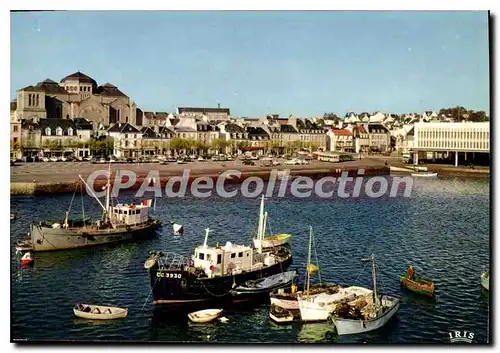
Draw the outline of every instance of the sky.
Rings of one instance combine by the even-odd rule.
[[[11,69],[10,98],[15,98],[15,91],[49,78],[58,82],[66,75],[80,71],[94,78],[99,84],[112,83],[131,98],[144,111],[160,111],[173,112],[180,106],[227,107],[234,116],[261,116],[267,114],[306,116],[321,116],[328,111],[343,116],[348,112],[381,111],[393,113],[421,112],[460,105],[468,109],[489,111],[489,60],[488,13],[484,11],[467,12],[329,11],[281,11],[277,12],[247,11],[234,12],[228,11],[69,11],[50,12],[11,13]]]

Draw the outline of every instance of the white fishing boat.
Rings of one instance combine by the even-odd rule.
[[[330,315],[337,307],[342,302],[355,300],[360,297],[365,297],[371,294],[372,290],[356,286],[344,288],[331,284],[315,288],[314,293],[310,287],[311,274],[319,271],[318,267],[311,263],[311,254],[313,237],[312,228],[310,226],[309,252],[307,270],[307,282],[305,291],[297,293],[297,297],[302,321],[310,322],[327,321]]]
[[[370,258],[361,260],[365,262],[372,261],[373,301],[372,305],[365,304],[364,310],[360,310],[357,306],[352,306],[346,303],[348,310],[341,313],[337,310],[332,319],[335,325],[338,335],[358,334],[375,330],[384,326],[399,310],[400,300],[394,297],[385,295],[380,298],[377,293],[377,287],[374,254]]]
[[[198,323],[205,323],[210,322],[218,318],[221,314],[223,310],[221,309],[204,309],[206,310],[202,310],[191,313],[188,314],[188,318],[193,322]]]
[[[256,280],[249,280],[238,286],[234,289],[233,293],[238,295],[243,294],[254,294],[267,293],[272,291],[278,288],[282,288],[290,285],[293,281],[296,275],[296,271],[287,271],[289,272],[280,273],[267,277]]]
[[[264,212],[264,195],[262,195],[260,208],[258,228],[257,233],[257,237],[253,239],[254,246],[257,248],[269,248],[276,247],[284,245],[289,242],[291,235],[289,234],[285,234],[265,235],[266,231],[267,219],[267,212]]]
[[[481,276],[481,284],[484,289],[489,291],[489,280],[490,276],[489,271],[484,273]]]
[[[289,310],[275,305],[271,305],[270,307],[269,314],[270,319],[274,322],[280,324],[286,323],[290,323],[294,321],[294,316]]]
[[[128,309],[126,308],[96,305],[86,304],[77,304],[73,309],[75,316],[86,319],[97,320],[108,320],[125,318],[128,313]]]
[[[438,175],[438,173],[436,172],[418,172],[414,173],[411,173],[411,176],[414,177],[423,177],[430,178],[437,177]]]

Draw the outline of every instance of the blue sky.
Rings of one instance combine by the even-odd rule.
[[[470,109],[489,111],[488,12],[290,12],[219,12],[115,11],[103,12],[72,11],[64,12],[11,13],[11,98],[15,97],[15,90],[48,78],[58,81],[68,74],[81,70],[101,84],[111,82],[132,98],[143,111],[175,111],[177,106],[190,106],[229,107],[235,116],[256,116],[272,113],[312,116],[331,111],[343,116],[347,111],[384,111],[396,113],[413,112],[460,105]]]

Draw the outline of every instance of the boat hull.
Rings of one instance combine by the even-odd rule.
[[[400,282],[402,286],[411,291],[418,294],[425,295],[430,297],[434,297],[435,295],[435,290],[434,283],[430,281],[424,281],[426,280],[421,281],[424,283],[419,283],[418,281],[414,281],[410,280],[407,276],[401,276],[400,278]]]
[[[148,269],[150,280],[150,284],[153,295],[153,304],[156,306],[161,306],[163,310],[174,311],[181,311],[197,309],[204,309],[215,306],[220,307],[224,307],[229,306],[240,301],[248,301],[252,294],[248,293],[244,295],[235,295],[233,289],[247,281],[254,280],[274,275],[286,270],[292,263],[292,257],[290,254],[286,259],[271,266],[257,270],[245,272],[233,275],[229,275],[210,278],[205,277],[199,278],[193,272],[194,268],[182,265],[175,269],[171,268],[167,270],[158,267],[157,263]]]
[[[108,320],[121,319],[126,318],[128,313],[128,309],[113,307],[103,306],[91,305],[87,305],[91,310],[91,311],[98,307],[101,313],[84,312],[75,308],[73,308],[74,315],[80,318],[94,320]],[[105,314],[104,312],[109,309],[112,313],[110,314]]]
[[[360,320],[339,318],[339,317],[333,319],[334,321],[337,332],[338,335],[342,335],[357,334],[376,330],[380,328],[386,324],[399,310],[400,302],[398,298],[390,297],[387,296],[386,299],[382,298],[382,301],[386,300],[390,300],[392,303],[392,305],[387,311],[377,318],[368,320]]]
[[[103,229],[97,230],[90,227],[86,228],[71,228],[67,229],[61,228],[51,228],[43,226],[39,224],[31,224],[30,229],[32,247],[34,251],[46,251],[65,250],[99,245],[126,241],[149,236],[161,225],[161,222],[156,220],[150,222],[143,226],[138,227],[132,226],[128,228],[111,229]]]
[[[300,310],[299,303],[297,299],[289,298],[283,296],[275,295],[277,296],[272,296],[270,297],[270,301],[271,305],[275,305],[284,309],[291,310]]]

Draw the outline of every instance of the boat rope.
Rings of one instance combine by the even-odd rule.
[[[83,189],[83,185],[81,182],[80,185],[81,197],[82,211],[82,215],[84,228],[86,228],[85,213],[84,206]]]
[[[159,279],[159,277],[158,276],[155,280],[155,281],[151,287],[151,288],[146,299],[147,300],[145,300],[140,312],[141,316],[143,313],[143,311],[148,301],[150,296],[154,289]]]
[[[68,213],[68,216],[71,210],[72,204],[74,200],[76,194],[77,188],[76,186],[72,197],[72,198],[70,202],[70,205],[69,205],[67,213]]]
[[[361,271],[359,273],[357,277],[353,283],[357,283],[357,282],[365,270],[367,265],[370,263],[368,262],[366,262],[363,267]]]
[[[232,289],[227,292],[228,293],[220,294],[215,294],[209,291],[207,287],[205,286],[204,281],[201,281],[200,279],[200,281],[207,293],[208,293],[213,296],[218,297],[222,297],[227,295],[231,293]],[[233,277],[233,285],[235,284],[234,279],[234,274]]]

